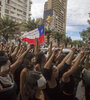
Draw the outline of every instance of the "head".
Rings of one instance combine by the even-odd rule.
[[[27,66],[25,67],[30,66],[31,66],[35,64],[36,63],[36,59],[34,53],[28,53],[25,57],[25,58],[23,62],[23,66]]]
[[[6,51],[0,51],[0,56],[3,56],[8,57],[8,55]]]
[[[10,58],[4,57],[0,57],[0,67],[1,71],[0,69],[1,72],[5,72],[9,70],[9,65],[10,67],[11,63],[9,59]]]
[[[90,88],[90,70],[88,70],[83,73],[83,78],[85,85],[89,86]]]
[[[54,65],[56,64],[51,64],[50,68],[48,69],[44,68],[43,70],[42,68],[42,72],[44,76],[46,79],[47,80],[49,81],[50,80],[53,78],[56,79],[58,76],[58,70],[56,66]]]
[[[38,90],[42,90],[45,86],[46,85],[46,81],[42,74],[40,72],[34,71],[33,72],[29,72],[28,77],[26,77],[25,84],[23,86],[23,91],[22,89],[23,93],[22,91],[24,97],[28,98],[26,99],[24,100],[30,100],[31,99],[32,100],[35,96],[36,95]]]
[[[38,55],[37,60],[38,65],[39,64],[44,63],[46,62],[46,58],[44,53],[42,52],[41,51]]]

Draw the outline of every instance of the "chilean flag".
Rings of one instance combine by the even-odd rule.
[[[25,33],[21,36],[22,39],[20,40],[28,42],[30,45],[32,43],[36,45],[35,37],[36,38],[38,38],[39,45],[45,41],[44,38],[45,29],[44,31],[44,25],[36,29],[29,32]]]

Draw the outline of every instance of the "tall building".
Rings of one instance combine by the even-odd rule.
[[[28,19],[29,17],[30,19],[31,11],[31,4],[32,4],[31,0],[0,0],[0,17],[7,17],[11,18],[11,19],[16,21],[17,22],[27,21]]]
[[[49,1],[45,2],[44,9],[44,11],[48,10],[48,2]]]
[[[57,31],[61,31],[65,33],[66,31],[66,20],[67,6],[67,0],[48,0],[47,6],[47,10],[45,5],[44,9],[45,7],[44,12],[45,17],[46,16],[45,13],[51,10],[53,10],[53,19],[54,29]]]

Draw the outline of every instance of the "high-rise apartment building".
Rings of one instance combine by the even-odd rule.
[[[29,17],[30,19],[31,11],[31,4],[32,4],[31,0],[0,0],[0,17],[7,17],[11,18],[11,19],[16,21],[17,22],[27,21],[28,19]]]
[[[65,33],[66,31],[66,20],[67,6],[67,0],[48,0],[47,6],[46,5],[45,5],[44,9],[45,7],[44,12],[45,12],[51,9],[53,10],[53,19],[54,29],[57,31],[61,31]],[[47,7],[47,9],[45,8]]]
[[[48,2],[49,1],[45,2],[44,9],[45,11],[48,10]]]

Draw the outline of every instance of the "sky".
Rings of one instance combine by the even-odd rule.
[[[66,30],[66,34],[67,36],[72,38],[72,40],[81,40],[80,35],[79,33],[86,29],[88,28],[86,27],[90,27],[87,22],[88,18],[89,20],[90,18],[88,13],[90,13],[90,0],[68,0],[67,9],[67,17]],[[33,3],[31,9],[32,16],[31,17],[36,19],[37,18],[43,17],[41,18],[43,18],[44,5],[45,1],[48,1],[46,0],[32,0]]]

